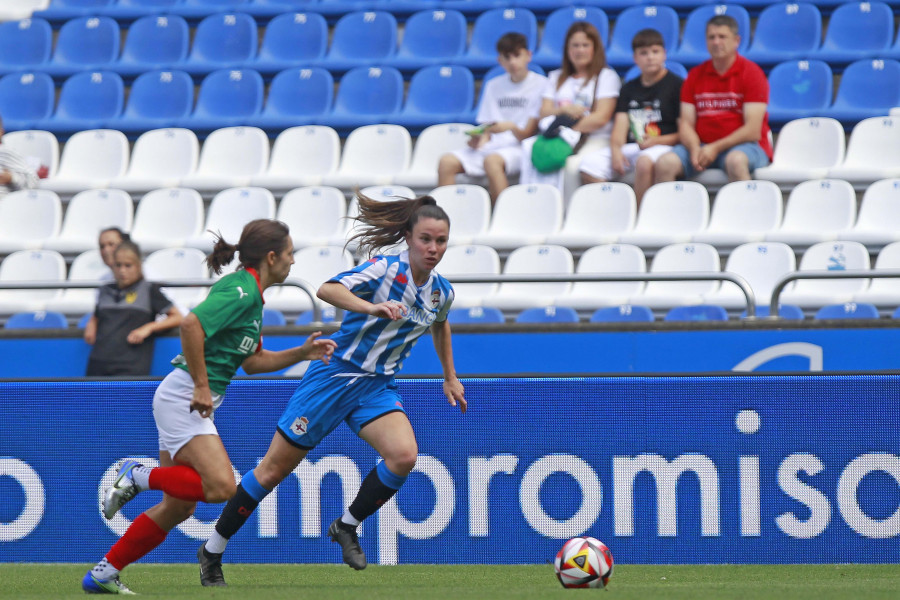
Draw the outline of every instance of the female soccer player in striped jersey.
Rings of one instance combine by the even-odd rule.
[[[358,193],[360,220],[364,227],[357,237],[361,248],[372,252],[405,241],[408,249],[397,255],[378,255],[355,268],[339,274],[321,286],[317,297],[348,312],[339,330],[332,338],[338,345],[331,364],[312,364],[279,421],[271,445],[258,467],[244,475],[235,495],[227,503],[211,538],[198,550],[202,585],[225,586],[220,562],[228,540],[237,532],[264,497],[282,481],[320,441],[343,421],[384,458],[367,476],[348,510],[328,527],[328,535],[342,546],[343,560],[357,571],[367,564],[356,533],[357,526],[393,496],[415,466],[418,450],[414,432],[403,408],[394,378],[413,345],[429,328],[444,374],[443,390],[450,404],[466,411],[464,389],[455,373],[447,314],[455,295],[450,283],[434,271],[446,251],[449,235],[449,218],[430,196],[415,199],[378,202]]]
[[[137,517],[106,555],[83,579],[82,586],[87,593],[133,594],[119,579],[119,571],[160,545],[171,529],[192,515],[197,501],[219,503],[228,500],[236,491],[231,463],[211,417],[221,403],[228,384],[240,366],[249,374],[278,370],[300,361],[321,359],[327,365],[336,346],[334,341],[318,338],[322,332],[315,332],[300,346],[276,352],[262,349],[260,333],[265,288],[285,280],[293,263],[293,246],[286,224],[263,218],[246,224],[237,246],[218,239],[206,263],[218,274],[238,253],[240,265],[236,271],[223,277],[211,287],[208,297],[183,320],[181,327],[182,352],[171,361],[176,368],[161,382],[154,395],[153,410],[159,434],[160,468],[149,468],[129,460],[120,469],[114,484],[105,494],[103,505],[104,516],[110,520],[122,506],[142,491],[150,489],[164,491],[163,500]]]

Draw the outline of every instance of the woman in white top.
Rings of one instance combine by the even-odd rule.
[[[557,172],[543,174],[537,171],[529,161],[523,158],[520,183],[549,183],[561,189],[567,199],[580,183],[579,170],[580,156],[608,145],[616,102],[622,82],[616,72],[607,66],[603,42],[597,29],[589,22],[577,21],[568,30],[565,40],[562,67],[549,73],[540,111],[542,132],[560,115],[567,115],[580,120],[571,128],[587,137],[579,153],[569,157],[564,168]],[[523,140],[524,157],[530,157],[535,137]]]

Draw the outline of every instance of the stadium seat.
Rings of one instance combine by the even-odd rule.
[[[745,54],[751,39],[751,23],[750,16],[746,8],[740,4],[704,4],[692,9],[686,17],[681,41],[676,50],[668,54],[668,58],[686,65],[694,66],[709,59],[709,54],[706,42],[706,24],[713,16],[726,15],[732,17],[737,21],[739,34],[741,39],[738,48],[738,54]]]
[[[877,277],[872,279],[868,287],[855,293],[853,297],[853,302],[863,302],[885,307],[893,307],[900,304],[900,278]],[[900,270],[900,242],[894,242],[887,245],[879,251],[874,266],[874,270]]]
[[[654,316],[652,310],[648,307],[640,305],[627,305],[613,306],[597,309],[590,317],[588,321],[592,323],[621,322],[654,322]]]
[[[131,23],[128,28],[121,56],[110,68],[123,76],[134,76],[157,69],[170,70],[176,65],[182,64],[187,58],[190,45],[190,30],[186,21],[180,16],[168,14],[155,14],[145,16]]]
[[[454,276],[482,275],[487,276],[498,276],[501,272],[500,260],[497,251],[488,246],[478,245],[450,246],[445,253],[439,266],[439,272],[450,281],[453,285],[456,296],[453,306],[466,308],[482,306],[485,298],[495,293],[498,287],[498,283],[454,283]]]
[[[766,234],[766,241],[778,241],[786,243],[797,249],[817,243],[837,239],[838,234],[853,225],[856,217],[856,195],[851,185],[844,180],[830,179],[804,181],[794,187],[788,198],[782,223],[779,228]]]
[[[710,207],[708,192],[702,184],[691,181],[678,181],[654,184],[644,194],[633,230],[624,232],[619,235],[618,242],[638,245],[645,250],[691,240],[693,236],[707,227],[709,221]]]
[[[7,132],[2,137],[2,144],[20,154],[31,164],[36,165],[39,176],[44,177],[54,177],[59,169],[60,152],[58,140],[55,135],[50,132],[41,130],[22,130]],[[0,115],[4,115],[1,106]],[[4,127],[6,122],[4,116]]]
[[[828,176],[845,180],[858,184],[865,184],[892,177],[900,177],[900,165],[896,159],[900,154],[900,117],[872,117],[859,122],[852,128],[844,161],[839,165],[829,169]]]
[[[665,274],[673,272],[713,274],[721,271],[720,259],[717,250],[708,244],[694,243],[679,243],[665,246],[658,251],[652,261],[649,274]],[[692,280],[682,281],[649,281],[642,292],[633,296],[628,303],[646,305],[652,308],[670,308],[675,306],[699,304],[703,303],[703,298],[716,292],[720,287],[720,281]]]
[[[333,187],[307,186],[290,190],[279,203],[276,218],[289,226],[294,247],[298,249],[309,246],[324,246],[346,229],[346,202],[343,192]]]
[[[504,316],[499,309],[492,307],[473,306],[469,308],[452,308],[448,314],[448,319],[451,325],[490,324],[501,324],[505,322]]]
[[[746,280],[753,292],[757,306],[769,305],[773,289],[778,281],[787,274],[796,270],[796,258],[793,249],[786,244],[778,242],[752,242],[739,245],[730,253],[725,266],[725,271],[741,276]],[[718,290],[703,297],[703,302],[722,306],[729,309],[746,307],[746,297],[734,283],[723,282]]]
[[[457,123],[452,122],[430,125],[420,132],[416,139],[409,168],[395,175],[393,183],[419,189],[431,189],[438,185],[437,175],[440,158],[446,153],[465,147],[469,138],[464,132],[473,126],[465,123]]]
[[[353,258],[349,251],[343,248],[335,246],[310,246],[299,250],[294,253],[294,261],[287,279],[299,279],[308,283],[315,289],[337,274],[350,269],[354,266]],[[298,288],[291,286],[278,286],[266,290],[265,297],[266,306],[280,310],[287,314],[296,314],[312,309],[312,302],[307,294]],[[323,305],[323,301],[315,300],[318,304]]]
[[[689,71],[682,63],[672,60],[667,60],[665,63],[666,68],[674,74],[685,80]],[[627,70],[622,82],[636,78],[640,76],[640,69],[636,64]]]
[[[48,250],[24,250],[10,253],[0,263],[0,282],[64,282],[66,275],[66,264],[61,254]],[[23,289],[21,290],[0,290],[0,314],[10,315],[19,312],[45,310],[46,303],[60,295],[61,289]]]
[[[169,281],[209,279],[210,275],[206,262],[206,253],[195,248],[162,248],[151,253],[144,259],[143,268],[145,277],[151,281]],[[208,287],[162,287],[163,293],[184,313],[200,303],[206,296],[208,292]]]
[[[5,255],[16,251],[39,249],[47,238],[57,236],[60,231],[62,219],[62,204],[57,194],[48,190],[28,189],[13,191],[0,198],[0,255]]]
[[[404,28],[404,34],[396,54],[385,59],[382,63],[397,68],[402,71],[412,71],[431,65],[440,65],[455,64],[457,60],[465,51],[467,35],[467,26],[465,17],[459,11],[441,9],[439,10],[422,10],[410,16],[406,21]]]
[[[53,32],[49,23],[42,18],[31,18],[0,23],[0,73],[18,72],[43,69],[49,61],[52,54]]]
[[[357,67],[344,74],[339,83],[338,90],[333,109],[330,113],[321,116],[316,122],[344,132],[367,125],[394,122],[398,116],[403,103],[403,77],[394,67]]]
[[[694,234],[691,241],[711,244],[721,251],[730,249],[747,242],[762,241],[767,233],[779,227],[783,216],[783,196],[777,185],[769,181],[733,181],[722,187],[717,194],[707,228]]]
[[[331,44],[320,64],[333,73],[351,70],[355,68],[382,65],[397,51],[397,22],[392,13],[380,10],[374,11],[353,11],[342,16],[335,25],[332,33]]]
[[[503,268],[503,274],[528,276],[553,274],[562,275],[571,275],[574,271],[574,261],[570,251],[562,246],[526,245],[517,248],[510,253]],[[483,300],[485,306],[494,306],[506,311],[519,311],[533,307],[554,306],[556,299],[568,294],[572,286],[572,282],[523,283],[507,282],[501,283],[497,291]]]
[[[198,91],[196,104],[192,113],[188,116],[178,120],[178,126],[185,127],[197,131],[210,131],[227,127],[246,125],[261,113],[264,99],[264,84],[260,73],[250,69],[222,69],[208,74],[203,80]]]
[[[328,42],[328,26],[324,16],[316,12],[293,12],[285,4],[285,10],[267,23],[258,56],[246,65],[264,74],[271,74],[288,69],[307,68],[321,61],[325,55]]]
[[[706,304],[700,305],[679,306],[669,309],[664,316],[662,320],[671,322],[684,321],[728,321],[728,316],[727,311],[722,306]]]
[[[75,317],[88,313],[88,317],[92,314],[97,302],[97,288],[70,288],[62,290],[61,294],[47,301],[44,305],[45,309],[60,312],[70,317]],[[66,281],[71,282],[82,282],[113,281],[112,271],[105,264],[98,249],[94,248],[86,251],[76,256],[71,264]]]
[[[821,13],[815,4],[806,3],[780,2],[764,8],[758,17],[752,41],[746,53],[747,58],[761,65],[770,65],[789,60],[812,59],[821,42],[822,28],[822,18]]]
[[[465,120],[472,112],[475,93],[475,82],[471,72],[467,67],[433,65],[421,69],[412,76],[409,86],[407,99],[400,114],[393,118],[392,122],[406,127],[412,131],[417,132],[433,124],[459,122]]]
[[[556,187],[546,184],[524,185],[520,184],[508,187],[501,192],[496,200],[488,232],[474,237],[473,243],[489,245],[497,249],[508,250],[527,245],[542,244],[548,236],[559,231],[563,221],[563,200],[560,192]]]
[[[128,171],[122,177],[118,177],[110,181],[109,186],[131,192],[146,192],[157,188],[176,187],[182,179],[194,173],[197,168],[199,153],[199,142],[193,131],[181,128],[155,129],[143,134],[138,138],[133,147]]]
[[[621,234],[632,230],[635,226],[637,209],[634,191],[629,185],[616,182],[587,184],[578,187],[573,194],[566,210],[565,221],[560,231],[547,236],[546,243],[562,245],[571,249],[584,248],[617,241]]]
[[[559,68],[562,63],[564,42],[566,34],[570,26],[577,21],[587,21],[596,27],[605,46],[609,42],[609,20],[607,14],[600,8],[596,6],[578,6],[574,7],[564,6],[555,10],[545,18],[541,40],[532,60],[543,67],[550,69]]]
[[[900,177],[877,181],[866,188],[861,201],[857,218],[852,227],[844,230],[838,234],[838,239],[861,242],[871,248],[893,243],[900,240]]]
[[[220,235],[230,243],[235,244],[239,241],[244,225],[255,219],[274,219],[276,214],[275,199],[271,192],[263,188],[249,187],[232,187],[221,191],[214,196],[207,211],[206,220],[200,236],[186,240],[186,246],[196,248],[208,253],[212,250],[215,239],[213,232]]]
[[[189,54],[186,60],[176,66],[180,69],[195,75],[201,75],[223,69],[230,69],[237,65],[244,65],[249,63],[255,58],[258,44],[257,24],[250,15],[237,12],[210,14],[202,19],[195,29],[193,41]]]
[[[102,9],[103,14],[114,18],[123,24],[134,21],[147,16],[152,16],[162,13],[169,13],[184,1],[182,0],[114,0],[113,4]]]
[[[40,187],[67,194],[89,189],[106,187],[109,182],[125,174],[129,161],[129,142],[122,132],[106,129],[97,129],[77,132],[65,144],[62,151],[58,172],[55,177],[40,180]]]
[[[269,142],[265,133],[260,129],[252,127],[227,127],[213,131],[206,139],[201,148],[199,162],[196,172],[181,179],[179,186],[203,190],[223,190],[227,188],[248,185],[252,177],[263,173],[269,162]]]
[[[148,71],[140,75],[132,84],[125,109],[121,115],[107,122],[107,126],[128,133],[144,132],[154,129],[173,127],[189,116],[194,104],[194,84],[190,76],[182,71]]]
[[[847,127],[865,119],[887,115],[892,107],[900,106],[900,61],[891,59],[863,59],[852,63],[843,71],[834,102],[824,115],[837,119]]]
[[[824,61],[802,59],[782,62],[774,66],[768,74],[770,93],[768,111],[769,122],[777,126],[793,120],[812,116],[824,116],[831,104],[833,93],[833,75],[831,67]]]
[[[276,74],[269,86],[269,90],[265,105],[259,116],[252,117],[247,121],[253,125],[271,132],[278,132],[300,125],[312,125],[331,111],[334,95],[334,82],[331,73],[322,67],[287,69]]]
[[[10,73],[0,78],[0,114],[3,118],[4,129],[11,131],[34,129],[35,125],[39,123],[46,123],[52,114],[55,100],[55,88],[52,80],[48,74],[38,72]]]
[[[32,128],[50,130],[58,135],[105,127],[107,123],[121,114],[124,103],[124,83],[118,74],[106,70],[96,72],[80,72],[66,79],[61,87],[55,112],[51,118],[37,121],[32,124]]]
[[[848,2],[837,7],[830,16],[828,28],[822,46],[815,51],[814,57],[833,65],[838,64],[846,64],[860,59],[884,57],[892,42],[894,30],[894,21],[892,9],[885,2]]]
[[[475,238],[487,231],[491,216],[491,202],[490,197],[486,189],[480,186],[469,184],[458,184],[438,187],[429,193],[437,202],[438,206],[445,210],[449,217],[452,228],[450,236],[450,244],[457,245],[470,245]]]
[[[773,161],[769,166],[758,168],[753,172],[755,178],[783,184],[794,184],[807,180],[824,178],[829,174],[829,170],[840,165],[844,159],[845,147],[845,136],[844,129],[838,121],[827,117],[814,117],[791,120],[780,131],[775,144]]]
[[[142,251],[146,253],[168,248],[180,248],[185,246],[187,241],[201,235],[204,222],[204,210],[203,199],[197,191],[185,188],[170,187],[152,190],[143,196],[138,204],[134,220],[134,227],[130,234],[133,241],[139,245]]]
[[[280,311],[276,309],[264,307],[262,317],[262,327],[271,327],[273,326],[278,327],[287,325],[287,321],[284,314]]]
[[[643,252],[638,246],[618,244],[603,244],[588,249],[581,255],[575,272],[580,275],[597,274],[640,274],[646,272],[646,260]],[[556,299],[556,305],[568,306],[581,310],[592,310],[606,306],[627,304],[628,299],[641,293],[646,285],[644,281],[620,281],[616,282],[575,282],[569,293]]]
[[[579,319],[576,311],[568,307],[547,306],[543,307],[535,307],[524,310],[517,315],[515,319],[515,323],[577,323]]]
[[[778,318],[789,320],[804,320],[805,316],[802,308],[796,305],[788,304],[778,304]],[[764,302],[756,306],[755,314],[755,318],[766,318],[771,316],[770,305]],[[745,309],[740,315],[741,319],[747,319],[747,312]]]
[[[233,10],[238,10],[242,9],[249,4],[251,0],[182,0],[171,8],[172,12],[179,14],[190,20],[200,19],[220,12],[223,8]]]
[[[112,64],[119,56],[121,34],[118,23],[112,18],[105,16],[85,16],[69,20],[62,25],[57,34],[55,48],[50,62],[43,66],[41,70],[55,77],[64,77],[85,71],[98,71],[112,68]]]
[[[35,12],[47,9],[51,0],[18,0],[14,3],[8,2],[0,7],[0,22],[13,21],[17,21],[31,18]]]
[[[667,53],[673,54],[678,44],[679,38],[680,22],[676,12],[671,6],[659,5],[650,6],[642,5],[637,5],[625,9],[616,17],[606,55],[607,61],[610,66],[617,68],[630,67],[633,63],[632,39],[637,32],[646,28],[651,28],[656,30],[662,35]]]
[[[322,323],[333,323],[335,320],[337,315],[337,311],[333,305],[326,305],[321,308],[321,317]],[[294,324],[298,326],[310,325],[313,321],[314,311],[311,309],[301,313],[297,317]]]
[[[133,200],[127,192],[114,189],[89,189],[78,193],[69,201],[59,235],[45,240],[43,247],[63,254],[74,255],[97,247],[99,232],[110,227],[117,227],[123,231],[131,231],[133,222]]]
[[[322,184],[336,187],[347,190],[372,185],[389,185],[397,174],[406,171],[409,165],[412,152],[412,143],[410,133],[400,125],[367,125],[354,129],[347,138],[344,144],[339,168],[336,172],[323,176]]]
[[[251,178],[251,185],[277,190],[287,190],[308,185],[320,185],[324,177],[336,172],[340,161],[340,140],[335,130],[324,126],[298,126],[283,130],[274,142],[268,167],[265,172]]]
[[[821,308],[814,314],[814,319],[818,320],[837,319],[878,319],[880,315],[876,306],[868,303],[848,302],[847,303],[831,304]]]
[[[870,280],[866,278],[851,278],[828,280],[819,279],[799,280],[788,284],[779,298],[785,303],[798,305],[805,308],[820,307],[829,304],[853,301],[855,296],[869,287]],[[800,262],[799,271],[826,271],[867,270],[871,267],[868,250],[861,243],[849,241],[839,242],[821,242],[812,246],[805,251]]]
[[[41,16],[51,21],[58,22],[63,21],[101,12],[114,4],[115,0],[51,0],[50,4],[44,10],[40,11]]]
[[[4,325],[5,329],[66,329],[68,325],[66,318],[62,313],[51,311],[38,311],[34,312],[22,312],[11,315]]]
[[[534,13],[526,9],[510,8],[493,8],[478,15],[473,25],[470,43],[465,53],[454,62],[468,67],[477,72],[482,72],[496,65],[497,59],[496,44],[499,38],[510,32],[522,33],[527,38],[529,50],[534,51],[536,47],[538,32],[538,24]]]

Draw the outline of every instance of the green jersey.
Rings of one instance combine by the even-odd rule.
[[[211,391],[217,394],[224,394],[227,386],[244,360],[260,348],[260,329],[262,321],[263,302],[258,281],[253,273],[242,269],[223,277],[212,286],[206,299],[191,311],[199,320],[205,333],[204,346],[204,357]],[[187,363],[182,353],[171,361],[175,367],[188,371]]]

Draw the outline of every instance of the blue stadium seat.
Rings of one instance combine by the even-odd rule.
[[[537,307],[526,309],[519,313],[515,318],[516,323],[577,323],[579,320],[577,313],[574,308],[561,306],[549,306],[547,307]]]
[[[108,8],[114,5],[116,0],[51,0],[50,4],[46,10],[36,12],[35,15],[43,19],[57,23],[71,19],[103,13]]]
[[[678,306],[671,309],[664,315],[664,321],[727,321],[728,317],[727,312],[724,307],[716,305],[694,305],[690,306]]]
[[[270,83],[268,95],[262,113],[257,117],[250,120],[250,124],[268,131],[280,131],[294,126],[316,124],[320,118],[331,110],[334,94],[334,82],[331,73],[322,67],[287,69],[276,74]]]
[[[147,131],[153,129],[172,127],[189,116],[193,107],[194,95],[194,85],[190,76],[182,71],[170,71],[159,70],[143,73],[132,83],[127,104],[123,113],[119,118],[109,121],[106,126],[128,133]]]
[[[320,0],[250,0],[249,3],[241,5],[240,10],[255,17],[262,18],[272,18],[287,13],[291,13],[309,11],[318,14],[323,14],[321,9],[322,3]]]
[[[499,8],[507,7],[511,4],[510,0],[443,0],[440,5],[441,7],[456,10],[462,13],[471,19],[487,11]]]
[[[484,74],[482,78],[482,84],[493,78],[504,74],[506,72],[501,65],[495,65]],[[529,63],[528,68],[532,71],[542,75],[546,75],[546,71],[538,64],[533,61]]]
[[[0,73],[4,73],[35,69],[40,70],[49,62],[52,50],[53,33],[50,25],[46,20],[37,18],[0,23]]]
[[[783,124],[795,119],[811,116],[823,116],[830,106],[833,93],[833,76],[831,68],[827,63],[819,60],[799,60],[780,63],[771,69],[769,75],[770,97],[768,107],[769,122],[773,124]]]
[[[435,65],[416,71],[410,82],[407,100],[400,115],[394,118],[392,122],[406,127],[413,132],[433,124],[461,122],[472,114],[475,89],[474,78],[470,70],[465,67],[455,66],[441,66]]]
[[[264,95],[263,79],[259,73],[250,69],[221,69],[211,73],[204,78],[200,86],[195,107],[191,115],[180,120],[177,126],[197,130],[210,131],[221,128],[248,124],[250,120],[261,113]]]
[[[652,311],[649,307],[641,305],[623,305],[600,308],[591,315],[589,322],[654,322],[654,317]]]
[[[194,75],[205,74],[215,70],[249,63],[255,58],[258,44],[257,24],[251,16],[243,13],[226,13],[207,16],[201,20],[195,31],[193,43],[187,59],[176,67]]]
[[[809,59],[814,56],[821,43],[822,25],[822,17],[820,11],[814,4],[804,3],[788,3],[782,2],[766,7],[758,17],[751,44],[745,56],[761,65],[770,65],[789,60]]]
[[[249,5],[250,0],[183,0],[171,8],[172,13],[181,15],[189,19],[202,19],[212,15],[226,11],[241,11],[245,6]]]
[[[334,322],[336,315],[336,308],[330,305],[326,305],[322,307],[321,319],[323,323],[330,323]],[[302,326],[311,324],[313,317],[313,310],[308,310],[298,315],[295,321],[295,325]]]
[[[319,62],[325,55],[328,42],[328,26],[324,16],[314,12],[290,12],[279,15],[271,20],[266,27],[258,57],[247,65],[264,74],[273,73],[300,66],[310,66]]]
[[[357,11],[345,15],[338,20],[333,31],[331,45],[320,65],[335,73],[345,71],[361,66],[382,64],[397,52],[397,20],[391,13],[383,11]]]
[[[668,58],[691,66],[699,64],[709,59],[709,54],[706,43],[706,24],[711,17],[719,15],[727,15],[736,19],[741,40],[738,50],[739,54],[744,54],[749,46],[751,35],[751,26],[750,17],[747,9],[738,4],[707,4],[696,8],[689,13],[686,19],[681,42],[675,51],[668,55]]]
[[[606,54],[607,61],[611,66],[619,68],[630,67],[633,63],[632,39],[637,32],[646,28],[653,28],[660,32],[664,40],[667,53],[673,53],[678,44],[680,23],[676,11],[671,7],[662,5],[656,6],[637,5],[626,9],[616,18]]]
[[[120,59],[110,67],[123,76],[136,76],[149,70],[171,68],[175,65],[183,63],[187,59],[190,42],[190,30],[188,24],[182,17],[175,15],[151,15],[135,20],[129,27]]]
[[[814,317],[816,320],[837,319],[878,319],[880,315],[877,308],[874,304],[866,303],[853,302],[849,303],[832,304],[822,307],[816,312]]]
[[[96,71],[79,73],[68,78],[62,84],[56,109],[51,118],[36,123],[35,128],[48,130],[59,135],[85,130],[103,128],[107,122],[119,116],[122,111],[124,102],[124,83],[118,74],[108,71]]]
[[[114,18],[121,23],[141,18],[152,15],[158,15],[171,17],[175,15],[167,14],[183,2],[183,0],[115,0],[115,3],[102,9],[102,14]]]
[[[465,324],[501,324],[505,322],[503,314],[500,309],[493,307],[479,307],[461,308],[451,309],[448,314],[448,320],[452,325]]]
[[[262,318],[262,326],[285,326],[287,323],[285,316],[282,312],[276,309],[264,308]]]
[[[88,70],[101,70],[110,68],[112,63],[119,57],[120,30],[117,22],[110,17],[81,17],[67,21],[59,30],[53,55],[49,63],[41,69],[55,77],[63,77]]]
[[[372,0],[371,4],[374,9],[379,10],[384,10],[390,12],[399,18],[405,19],[413,14],[421,11],[440,10],[453,10],[456,12],[453,8],[445,6],[445,0]]]
[[[900,307],[898,307],[894,312],[892,315],[892,318],[895,319],[900,319]]]
[[[393,123],[400,111],[403,99],[403,79],[399,71],[392,67],[357,67],[344,74],[340,81],[333,111],[318,120],[318,124],[345,131],[365,125],[384,123]]]
[[[900,62],[892,59],[864,59],[850,64],[843,72],[834,102],[824,115],[839,120],[847,127],[867,118],[887,115],[893,107],[900,106]]]
[[[520,32],[527,38],[530,51],[535,51],[538,34],[538,28],[536,16],[528,9],[498,8],[484,12],[477,17],[473,26],[471,41],[466,52],[457,62],[474,70],[484,71],[497,64],[496,42],[499,38],[510,32]]]
[[[666,60],[666,68],[683,79],[687,77],[688,69],[679,62],[671,60]],[[626,73],[622,81],[626,81],[640,76],[640,69],[637,65],[633,65]]]
[[[588,21],[596,27],[604,44],[609,42],[609,20],[607,15],[602,9],[592,6],[586,7],[565,7],[555,10],[546,18],[540,43],[533,57],[532,61],[548,69],[555,69],[561,66],[566,33],[571,25],[577,21]]]
[[[837,7],[830,18],[826,35],[821,47],[812,55],[816,58],[825,61],[832,65],[849,63],[864,58],[883,57],[890,47],[893,37],[893,10],[884,2],[851,2]]]
[[[0,78],[0,115],[3,119],[4,128],[9,131],[34,129],[36,123],[47,119],[52,115],[55,98],[55,86],[50,76],[44,73],[11,73]]]
[[[453,64],[465,51],[467,35],[467,26],[465,17],[457,10],[428,10],[418,12],[410,16],[405,25],[403,38],[396,55],[386,60],[384,64],[396,67],[401,70],[413,70],[426,66],[437,64]]]
[[[803,310],[800,306],[792,304],[779,304],[778,309],[778,317],[783,319],[792,320],[803,320],[805,317]],[[768,303],[755,306],[755,317],[762,318],[770,316],[770,307]],[[747,313],[745,309],[741,314],[739,318],[743,319],[747,317]],[[759,299],[763,301],[767,301],[767,299]]]
[[[4,326],[7,329],[66,329],[68,325],[66,318],[62,313],[51,311],[38,311],[36,312],[30,312],[16,313],[10,316]]]

